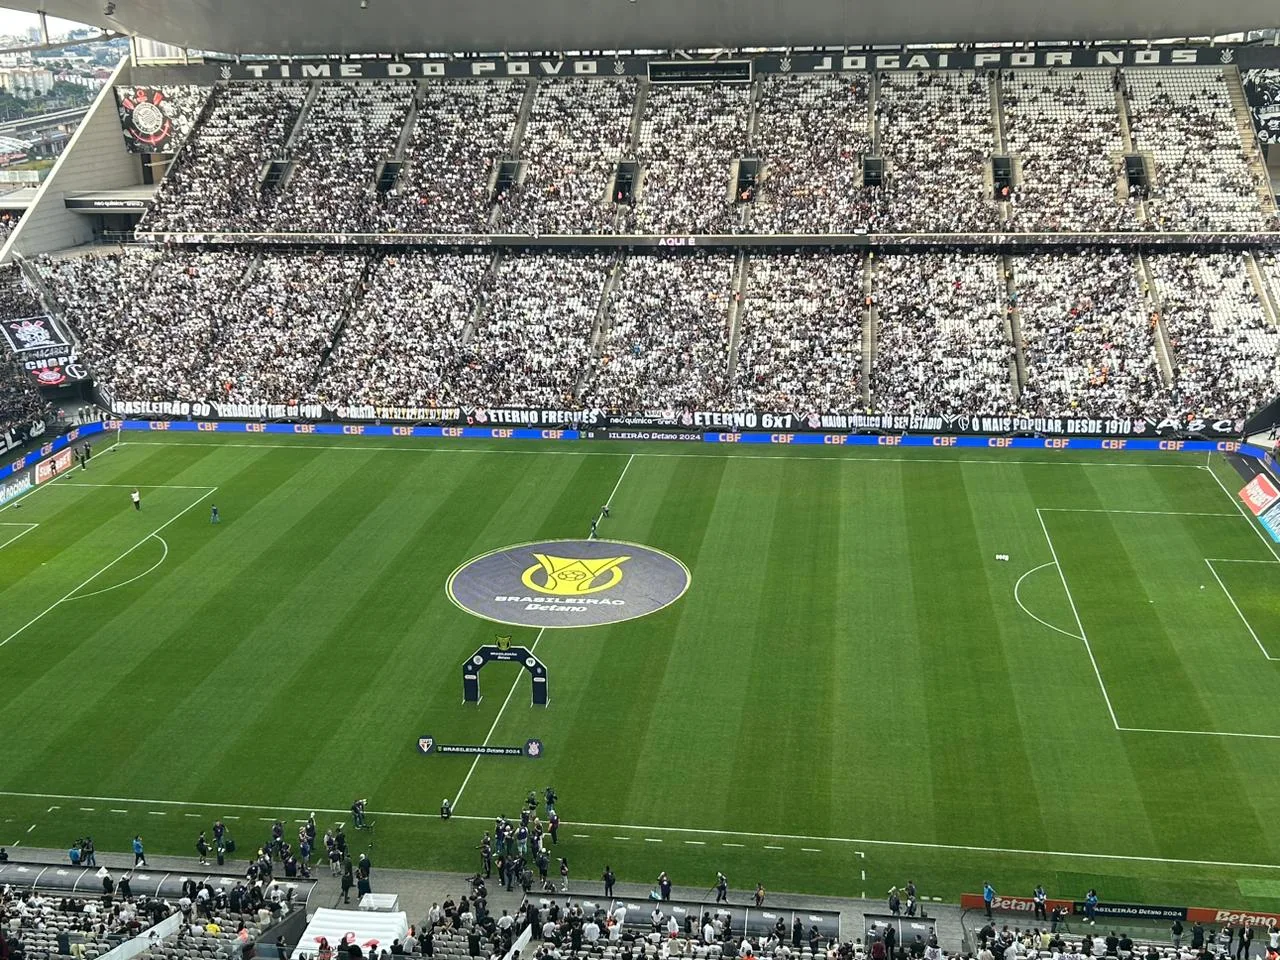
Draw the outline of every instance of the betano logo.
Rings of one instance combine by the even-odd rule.
[[[451,573],[445,588],[449,597],[460,608],[476,616],[501,623],[537,628],[569,628],[607,625],[650,615],[678,601],[692,582],[688,568],[676,558],[660,550],[639,544],[594,539],[538,541],[501,548],[471,559]]]
[[[622,564],[631,558],[626,556],[597,559],[567,558],[538,553],[533,553],[538,562],[525,570],[521,581],[532,590],[563,596],[580,596],[607,591],[618,585],[623,579]],[[607,581],[599,582],[607,576]]]

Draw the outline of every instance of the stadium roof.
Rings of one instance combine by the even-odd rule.
[[[0,0],[4,5],[103,26],[186,47],[230,53],[293,55],[328,53],[403,53],[437,51],[553,51],[952,42],[1101,40],[1205,37],[1280,25],[1280,10],[1273,0],[1126,0],[1074,0],[1068,3],[1041,0],[397,0],[329,0],[62,0]]]

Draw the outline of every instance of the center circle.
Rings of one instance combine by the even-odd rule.
[[[680,560],[658,549],[625,541],[564,539],[537,541],[500,548],[467,561],[451,573],[445,590],[454,605],[482,619],[511,625],[551,629],[599,626],[631,620],[657,612],[681,598],[691,583],[691,573]]]

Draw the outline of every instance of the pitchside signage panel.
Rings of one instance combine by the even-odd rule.
[[[676,411],[617,415],[598,408],[571,410],[537,408],[415,407],[329,407],[317,404],[239,404],[173,401],[114,401],[113,413],[128,417],[189,418],[200,420],[296,420],[314,428],[326,421],[357,421],[345,425],[344,432],[361,432],[366,422],[403,422],[453,427],[552,428],[590,432],[592,438],[614,436],[631,439],[667,439],[666,431],[689,437],[706,431],[765,432],[789,435],[883,433],[988,437],[1025,435],[1188,438],[1225,438],[1241,436],[1244,422],[1238,419],[1083,417],[1017,417],[984,415],[977,412],[963,415],[808,413],[749,411]]]
[[[1159,66],[1234,65],[1249,69],[1280,66],[1280,49],[1262,45],[1232,46],[1163,46],[1159,47],[1115,46],[1015,49],[938,49],[798,54],[774,53],[738,59],[755,73],[831,74],[889,70],[987,70],[1029,68],[1102,68]],[[662,82],[704,81],[710,71],[722,71],[724,59],[694,58],[676,61],[632,56],[578,57],[530,57],[517,55],[499,58],[458,58],[250,60],[218,65],[218,78],[224,81],[295,80],[525,79],[531,77],[649,77],[653,66]]]

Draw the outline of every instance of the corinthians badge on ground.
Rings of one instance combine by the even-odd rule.
[[[454,604],[478,617],[508,624],[539,628],[568,628],[604,625],[638,618],[658,611],[678,600],[690,586],[690,573],[683,563],[663,551],[637,544],[606,540],[549,540],[506,547],[471,559],[452,573],[445,588]]]

